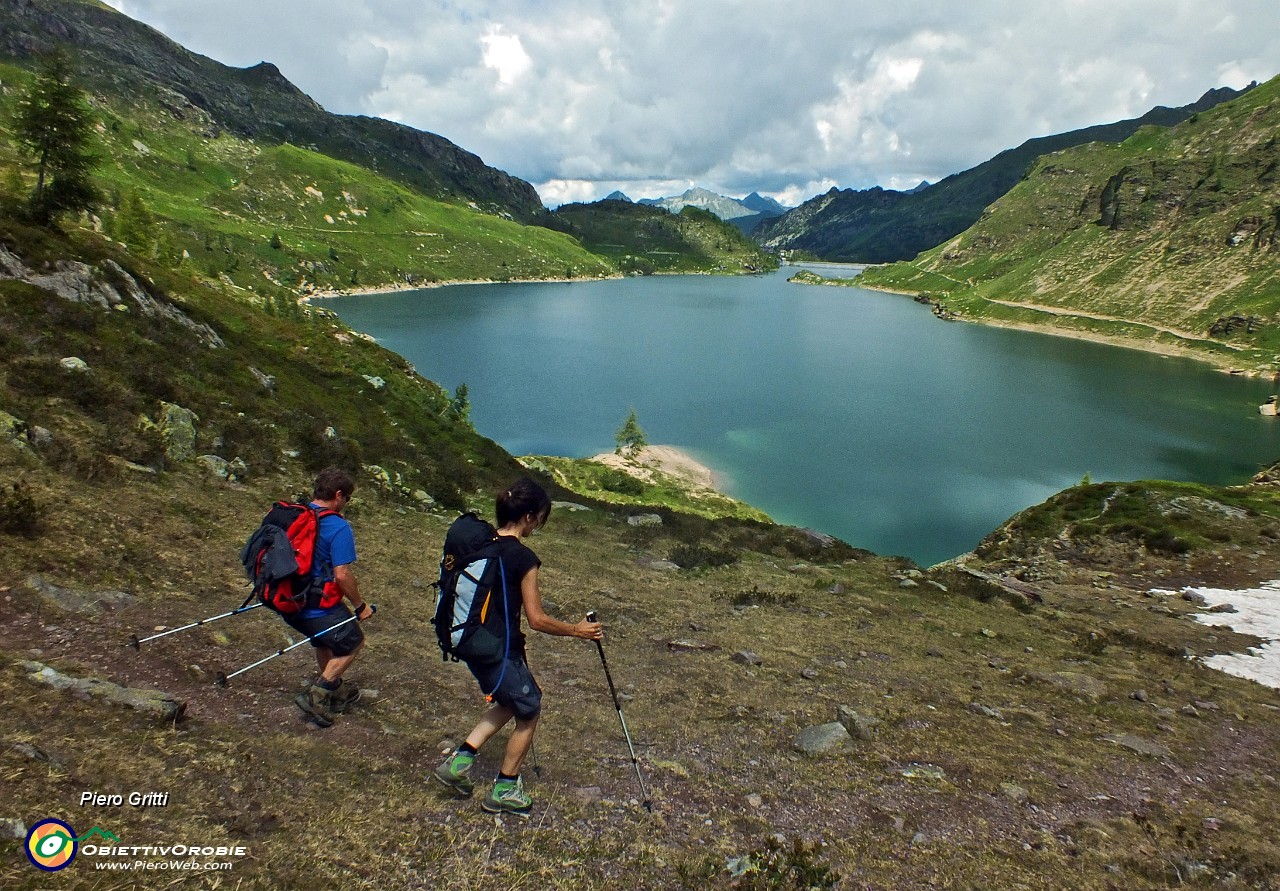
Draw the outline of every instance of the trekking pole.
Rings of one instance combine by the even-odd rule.
[[[639,764],[638,760],[607,662],[601,640],[595,641],[607,682],[622,728],[643,796],[643,805],[648,812],[652,813],[652,806]],[[594,610],[585,614],[588,622],[597,622],[596,614]]]
[[[353,615],[315,635],[306,637],[260,660],[229,674],[219,672],[216,677],[215,682],[219,687],[227,687],[231,679],[306,643],[311,642],[353,621],[358,621],[358,616]],[[370,604],[371,610],[371,615],[376,614],[377,608],[375,604]]]
[[[168,630],[140,639],[136,635],[132,635],[129,644],[136,650],[140,650],[140,645],[147,642],[221,619],[243,613],[264,605],[263,603],[259,602],[250,605],[243,605],[237,609],[194,622],[180,627]]]

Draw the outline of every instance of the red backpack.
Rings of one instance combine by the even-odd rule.
[[[342,599],[341,590],[333,579],[331,566],[319,577],[313,576],[313,562],[319,522],[324,516],[339,514],[335,510],[314,508],[309,505],[279,501],[271,508],[256,531],[251,535],[240,555],[248,580],[254,585],[251,597],[256,596],[267,606],[281,613],[292,614],[306,608],[330,608]]]

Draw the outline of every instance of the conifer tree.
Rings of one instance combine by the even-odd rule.
[[[643,431],[638,423],[637,414],[633,407],[622,427],[615,434],[616,449],[615,453],[619,455],[627,454],[631,456],[648,445],[647,440]]]
[[[45,225],[54,222],[59,215],[90,209],[101,197],[89,178],[96,159],[91,150],[93,118],[84,96],[73,83],[73,65],[66,51],[56,50],[44,59],[29,88],[18,98],[12,124],[19,148],[36,170],[36,183],[27,205],[34,220]]]

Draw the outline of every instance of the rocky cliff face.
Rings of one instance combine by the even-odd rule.
[[[58,44],[69,48],[78,56],[83,79],[92,90],[113,95],[175,94],[207,116],[212,126],[265,142],[287,143],[314,148],[333,157],[376,169],[434,198],[475,203],[480,209],[526,222],[538,222],[546,213],[532,185],[485,164],[480,158],[437,135],[379,119],[331,114],[295,87],[268,61],[246,69],[234,69],[184,49],[158,32],[102,5],[78,0],[9,0],[0,6],[0,58],[22,65]]]

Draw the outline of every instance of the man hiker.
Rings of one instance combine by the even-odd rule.
[[[357,560],[353,530],[341,513],[351,499],[355,486],[352,476],[340,467],[329,467],[319,473],[315,480],[310,508],[322,511],[333,511],[320,517],[312,567],[313,585],[321,591],[318,604],[281,617],[294,629],[311,638],[319,670],[314,680],[295,698],[295,702],[317,726],[326,727],[333,725],[333,713],[343,713],[359,699],[360,692],[356,685],[342,678],[365,644],[360,624],[374,613],[361,596],[352,566]],[[353,613],[358,619],[332,631],[328,630],[352,617]]]
[[[504,577],[504,612],[509,644],[507,656],[494,664],[465,663],[493,703],[460,747],[432,775],[463,798],[474,792],[470,772],[478,750],[513,718],[516,724],[508,741],[498,775],[481,806],[486,811],[528,817],[533,803],[523,787],[519,770],[531,747],[541,710],[542,692],[528,667],[525,654],[525,637],[519,624],[522,610],[532,630],[549,634],[597,641],[603,638],[602,624],[585,619],[573,625],[551,617],[544,610],[537,579],[540,559],[521,541],[546,524],[553,504],[544,488],[524,477],[496,497],[496,548]]]

